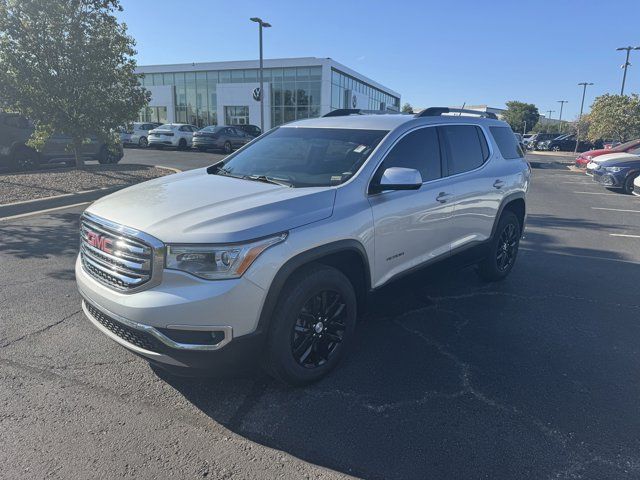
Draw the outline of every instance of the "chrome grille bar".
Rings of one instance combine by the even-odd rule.
[[[164,244],[153,237],[137,230],[109,221],[88,213],[84,213],[81,219],[80,238],[81,242],[80,251],[81,262],[84,270],[98,282],[123,293],[131,293],[152,287],[160,283],[164,259]]]

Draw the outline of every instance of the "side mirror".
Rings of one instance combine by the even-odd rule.
[[[390,167],[385,170],[380,180],[377,184],[372,184],[370,189],[371,193],[378,193],[383,191],[396,190],[417,190],[421,187],[423,182],[420,172],[417,170],[409,168],[397,167]]]

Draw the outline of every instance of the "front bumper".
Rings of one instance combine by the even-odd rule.
[[[593,169],[592,174],[593,180],[597,183],[608,188],[622,188],[622,181],[613,174],[607,172],[602,169],[594,170]]]
[[[259,345],[262,334],[257,331],[260,314],[266,295],[264,290],[245,278],[212,282],[201,280],[181,272],[164,270],[162,283],[152,288],[131,294],[118,292],[98,282],[85,272],[79,258],[76,264],[76,277],[86,316],[99,330],[122,346],[154,363],[170,368],[216,371],[221,362],[230,368],[226,361],[240,362],[236,351],[244,349],[243,345],[251,344],[253,350],[260,350]],[[210,335],[206,343],[201,341],[204,335]]]

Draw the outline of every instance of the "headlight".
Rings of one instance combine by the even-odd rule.
[[[591,155],[587,155],[585,158],[588,160],[592,160],[593,156]]]
[[[184,271],[204,279],[213,280],[236,278],[241,277],[259,255],[268,248],[283,241],[288,237],[286,232],[279,235],[241,244],[230,244],[226,245],[216,244],[187,245],[173,244],[167,246],[166,262],[166,268]]]
[[[622,169],[621,167],[617,167],[613,166],[615,167],[607,167],[604,169],[608,172],[613,173],[617,173],[621,171]]]

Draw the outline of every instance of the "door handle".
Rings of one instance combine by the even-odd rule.
[[[451,194],[444,192],[440,192],[436,198],[436,202],[437,201],[441,203],[446,203],[448,198],[452,195]]]
[[[493,187],[497,189],[499,189],[503,187],[505,183],[503,180],[499,179],[498,179],[493,183]]]

